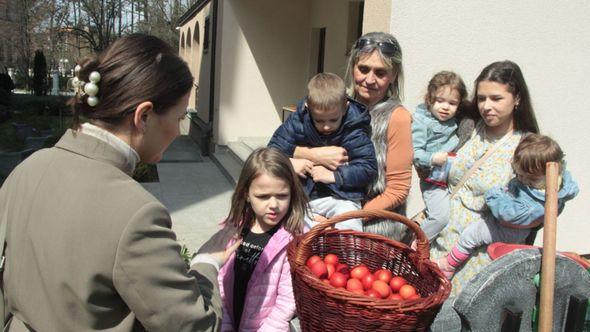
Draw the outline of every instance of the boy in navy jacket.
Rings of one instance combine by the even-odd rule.
[[[372,182],[377,173],[377,166],[374,147],[370,139],[370,117],[364,105],[346,97],[344,81],[336,75],[329,73],[320,73],[313,77],[308,84],[308,96],[300,102],[295,113],[290,116],[274,133],[267,147],[279,149],[290,157],[296,173],[303,178],[305,190],[310,199],[310,207],[314,216],[318,220],[361,208],[361,201],[365,198],[367,186]],[[333,171],[321,165],[314,165],[310,160],[293,158],[294,152],[297,146],[311,148],[327,146],[341,146],[347,151],[348,162],[338,167]],[[362,221],[358,218],[337,224],[336,228],[362,231]],[[310,219],[305,221],[311,228],[317,222]]]

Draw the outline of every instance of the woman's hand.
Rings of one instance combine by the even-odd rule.
[[[312,177],[314,182],[318,182],[328,184],[335,183],[335,176],[333,171],[329,170],[323,166],[314,166],[311,171],[310,174]]]
[[[238,236],[237,231],[235,227],[227,225],[216,233],[206,242],[198,250],[197,254],[208,254],[218,263],[220,267],[226,263],[232,253],[238,248],[242,241]],[[231,239],[236,239],[236,242],[230,246],[226,248],[227,245]]]
[[[319,223],[327,222],[329,219],[321,215],[316,215],[318,214],[314,215],[314,220]]]
[[[436,152],[438,153],[434,153],[431,158],[431,162],[433,166],[441,166],[445,164],[448,158],[448,153],[446,152]]]
[[[348,162],[348,157],[346,149],[336,146],[328,146],[324,147],[311,148],[303,147],[298,147],[295,149],[294,156],[296,158],[302,158],[310,160],[316,165],[321,165],[333,171],[337,169],[340,166]]]
[[[298,176],[302,178],[306,178],[308,174],[310,174],[311,171],[314,166],[313,162],[307,159],[291,158],[290,159],[290,160],[295,172]]]

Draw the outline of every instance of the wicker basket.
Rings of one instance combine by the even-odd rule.
[[[431,324],[443,303],[449,296],[451,285],[438,268],[429,258],[428,240],[418,225],[405,217],[391,212],[362,210],[342,214],[316,226],[307,233],[294,239],[288,246],[288,257],[291,268],[296,305],[302,331],[419,331],[426,330]],[[395,275],[401,275],[413,285],[421,296],[420,299],[402,301],[373,299],[327,285],[314,276],[306,265],[306,260],[314,254],[323,257],[330,252],[336,254],[341,261],[352,267],[362,263],[373,271],[379,268],[389,269]],[[363,219],[383,218],[402,223],[409,227],[417,236],[417,251],[412,250],[404,244],[378,235],[348,230],[339,230],[332,227],[336,223],[353,218],[365,218]]]

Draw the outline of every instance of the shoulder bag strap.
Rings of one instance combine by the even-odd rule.
[[[455,186],[450,195],[451,200],[465,184],[467,181],[486,160],[506,142],[513,134],[512,130],[511,132],[507,133],[504,137],[494,144],[481,158],[477,160],[464,176],[460,179],[459,183]]]
[[[6,237],[7,219],[7,213],[5,210],[3,219],[0,219],[0,280],[0,285],[2,285],[0,288],[0,331],[3,331],[5,326],[5,320],[6,316],[5,311],[5,302],[3,286],[3,274],[5,265],[5,249],[6,245],[5,241]]]
[[[464,186],[467,181],[483,163],[509,139],[513,134],[513,132],[508,133],[491,147],[481,158],[477,160],[471,168],[464,175],[460,180],[458,184],[454,188],[451,193],[448,199],[453,199],[460,189]],[[426,217],[425,213],[426,207],[414,215],[411,219],[419,223]],[[473,139],[474,134],[472,134]]]
[[[5,207],[3,215],[0,220],[0,331],[4,331],[4,325],[6,322],[6,311],[4,299],[4,268],[6,265],[6,256],[4,255],[6,250],[6,226],[8,223],[8,212]]]

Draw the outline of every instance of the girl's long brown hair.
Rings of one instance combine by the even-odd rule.
[[[244,228],[250,228],[254,220],[254,214],[250,205],[247,201],[247,198],[250,186],[253,180],[262,174],[267,174],[280,179],[286,182],[290,189],[291,198],[288,211],[281,223],[286,230],[293,234],[298,234],[303,232],[303,220],[307,212],[307,205],[308,199],[304,192],[299,180],[294,170],[288,157],[278,150],[270,148],[259,148],[250,155],[243,166],[239,179],[232,197],[230,212],[225,224],[237,227],[237,233],[241,235]]]

